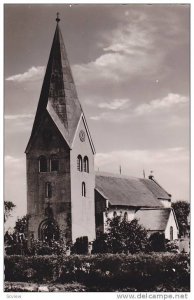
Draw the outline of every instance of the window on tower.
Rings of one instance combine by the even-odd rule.
[[[82,182],[82,196],[85,197],[86,197],[86,187],[85,182]]]
[[[84,172],[90,173],[89,172],[89,161],[87,156],[85,156],[83,161],[84,167]]]
[[[47,198],[51,198],[52,196],[52,187],[51,182],[46,182],[45,185],[45,197]]]
[[[82,156],[80,155],[78,155],[77,160],[77,170],[81,172],[82,172]]]
[[[51,172],[56,171],[60,170],[59,169],[59,162],[58,158],[54,155],[52,155],[50,159],[50,170]]]
[[[39,172],[47,172],[47,160],[45,156],[40,156],[39,159]]]

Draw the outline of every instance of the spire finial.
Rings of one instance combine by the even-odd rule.
[[[57,24],[60,20],[59,15],[59,12],[57,12],[57,19],[56,17]]]

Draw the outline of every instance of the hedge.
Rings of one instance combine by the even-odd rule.
[[[133,288],[138,291],[153,291],[158,286],[162,285],[169,291],[189,291],[190,285],[190,265],[189,256],[186,254],[162,253],[143,254],[140,253],[135,255],[115,254],[83,255],[59,256],[34,256],[30,257],[24,256],[5,256],[5,281],[36,282],[41,283],[50,282],[65,283],[78,282],[87,286],[106,287],[108,291],[112,287],[117,288]]]

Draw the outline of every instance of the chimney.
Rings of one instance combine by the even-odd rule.
[[[148,177],[151,181],[152,180],[154,179],[153,170],[152,171],[151,169],[150,174]]]

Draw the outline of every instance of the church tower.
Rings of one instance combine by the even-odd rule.
[[[66,241],[71,241],[75,242],[76,238],[83,236],[88,236],[89,241],[95,240],[95,214],[94,191],[95,185],[94,158],[95,150],[82,108],[78,98],[70,66],[68,60],[65,47],[59,25],[60,20],[57,13],[57,23],[49,58],[33,126],[31,134],[26,150],[27,186],[27,212],[30,216],[29,223],[29,236],[33,236],[40,239],[48,239],[53,237],[57,239],[60,232]]]

